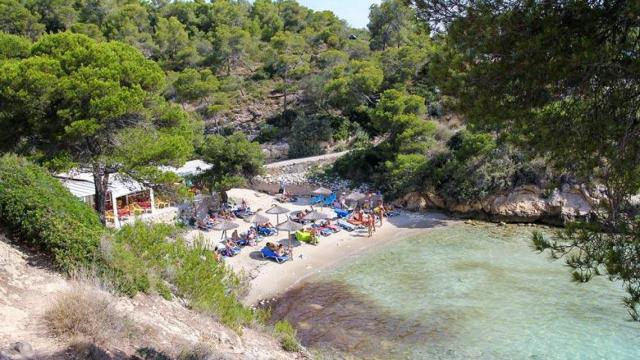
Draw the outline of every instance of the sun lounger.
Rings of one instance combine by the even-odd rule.
[[[250,244],[250,240],[243,238],[241,238],[235,241],[235,243],[236,245],[241,246],[246,246]]]
[[[228,248],[230,247],[224,247],[226,248],[222,249],[221,254],[226,257],[232,257],[240,253],[241,251],[242,250],[238,247]]]
[[[250,216],[254,214],[254,212],[249,209],[243,209],[245,210],[239,209],[232,211],[235,216],[239,218],[244,218],[248,216]]]
[[[276,234],[277,233],[276,229],[267,227],[257,226],[256,231],[257,229],[258,234],[264,236],[271,236]]]
[[[282,263],[288,261],[289,257],[286,255],[278,256],[274,251],[269,248],[265,246],[265,247],[262,248],[261,253],[263,257],[263,258],[272,259],[278,263]]]
[[[325,199],[324,196],[320,195],[318,195],[311,198],[311,204],[315,204],[319,203],[324,202]]]
[[[334,211],[336,214],[338,218],[343,218],[347,217],[350,213],[350,211],[343,209],[334,209]]]
[[[337,220],[337,224],[344,229],[348,231],[354,231],[356,228],[356,226],[352,224],[351,224],[346,221],[342,219],[338,219],[340,220]]]

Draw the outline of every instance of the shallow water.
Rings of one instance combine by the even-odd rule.
[[[640,359],[640,324],[630,321],[621,303],[624,293],[619,286],[603,278],[597,278],[586,284],[571,283],[569,272],[562,261],[551,262],[547,256],[538,254],[530,248],[530,229],[520,227],[498,228],[491,225],[459,224],[426,230],[422,236],[395,243],[392,248],[376,250],[304,283],[283,296],[271,311],[275,319],[286,318],[295,324],[303,344],[325,351],[329,349],[363,358],[424,359]]]

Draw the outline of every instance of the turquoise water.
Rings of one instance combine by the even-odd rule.
[[[630,321],[621,303],[624,293],[619,286],[602,277],[584,285],[570,282],[570,275],[562,260],[553,262],[545,255],[540,255],[530,248],[530,228],[517,227],[499,228],[489,224],[476,226],[460,224],[426,230],[423,236],[394,243],[391,247],[373,251],[299,286],[285,295],[273,309],[274,318],[287,318],[297,327],[299,336],[304,344],[313,348],[339,352],[362,358],[425,359],[640,359],[640,324]]]

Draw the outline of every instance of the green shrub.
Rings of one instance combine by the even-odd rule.
[[[296,337],[296,331],[292,324],[286,320],[280,320],[275,323],[274,328],[275,333],[279,336],[282,348],[286,351],[292,352],[296,352],[301,350],[301,346],[300,346]]]
[[[282,138],[282,133],[281,129],[275,126],[268,124],[264,124],[260,127],[260,131],[258,136],[256,139],[259,143],[263,143],[278,140]]]
[[[105,258],[116,277],[115,286],[121,291],[131,296],[139,292],[155,292],[166,298],[171,298],[169,283],[179,295],[189,300],[193,308],[217,316],[221,322],[235,328],[252,323],[256,318],[252,310],[242,305],[238,300],[241,284],[240,279],[222,263],[215,260],[212,252],[201,247],[189,247],[174,226],[163,224],[147,224],[139,222],[132,225],[126,225],[114,235]]]
[[[301,350],[301,348],[298,342],[294,337],[288,336],[283,336],[280,341],[283,350],[291,352],[297,352]]]
[[[0,222],[17,235],[18,239],[37,247],[44,252],[52,255],[56,266],[65,271],[84,266],[91,266],[97,258],[100,240],[105,231],[95,211],[74,196],[56,179],[43,168],[15,155],[8,154],[0,157]]]

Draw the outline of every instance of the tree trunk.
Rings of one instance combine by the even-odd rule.
[[[95,191],[95,210],[99,213],[100,221],[104,224],[106,224],[106,219],[105,215],[106,209],[106,204],[105,204],[108,188],[109,175],[106,171],[104,165],[99,163],[93,163],[93,175]],[[113,207],[117,206],[117,204],[112,204]]]
[[[218,193],[220,194],[220,199],[223,204],[229,203],[228,202],[228,195],[226,190],[222,190]]]

